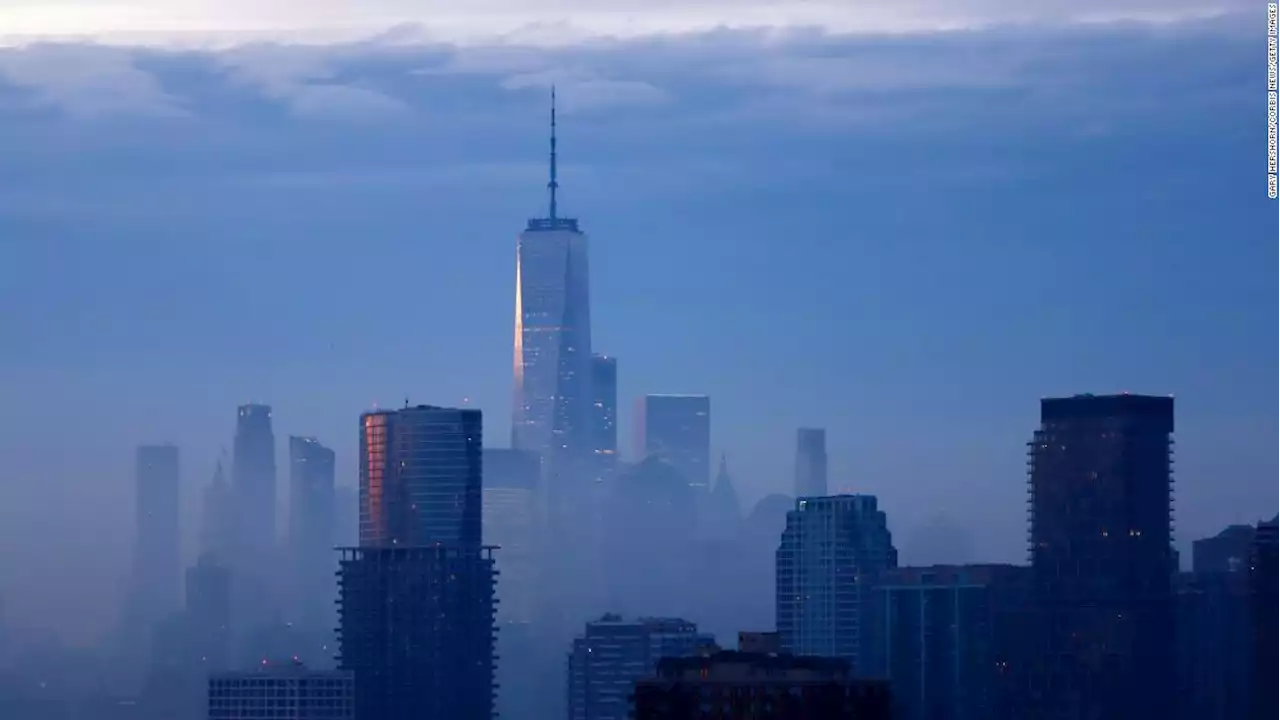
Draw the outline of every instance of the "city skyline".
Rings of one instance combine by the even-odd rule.
[[[653,392],[705,392],[717,405],[711,456],[727,452],[748,510],[763,494],[789,492],[795,428],[811,424],[828,428],[830,493],[854,490],[881,497],[906,556],[912,554],[911,530],[930,527],[936,514],[972,535],[974,557],[1020,560],[1021,445],[1037,397],[1074,392],[1142,391],[1179,394],[1179,547],[1228,524],[1270,516],[1270,490],[1257,489],[1275,470],[1265,446],[1276,420],[1249,387],[1269,387],[1269,353],[1255,336],[1269,251],[1251,243],[1263,219],[1246,186],[1162,186],[1145,195],[1125,191],[1126,174],[1080,201],[1103,217],[1090,222],[1045,194],[1004,195],[1027,168],[983,165],[961,146],[949,161],[980,185],[981,217],[934,195],[945,221],[904,220],[873,205],[918,206],[821,162],[826,154],[850,164],[886,133],[881,124],[835,115],[809,138],[794,125],[756,116],[740,138],[708,129],[705,108],[689,108],[690,86],[649,70],[668,96],[662,103],[583,107],[600,85],[573,78],[561,96],[576,97],[574,163],[566,166],[571,214],[591,218],[599,344],[622,358],[619,404]],[[43,190],[38,177],[0,202],[0,231],[37,238],[11,247],[0,288],[33,294],[33,316],[13,319],[14,353],[4,359],[16,406],[33,409],[0,443],[14,475],[46,479],[23,493],[88,528],[119,559],[91,577],[120,576],[129,541],[66,501],[73,497],[106,517],[128,512],[128,448],[167,438],[183,448],[184,546],[194,552],[192,511],[221,447],[230,446],[226,406],[256,398],[278,408],[277,438],[312,434],[336,449],[338,486],[355,484],[350,419],[374,403],[397,408],[403,396],[485,410],[490,438],[505,436],[504,344],[509,344],[511,236],[539,184],[545,84],[527,78],[492,101],[505,115],[488,129],[498,146],[444,155],[444,166],[506,162],[499,171],[460,176],[460,189],[422,199],[429,176],[410,174],[411,194],[438,213],[452,203],[475,220],[423,233],[394,202],[372,200],[357,186],[338,205],[369,201],[372,251],[439,282],[426,299],[391,286],[391,303],[445,300],[462,287],[475,294],[474,312],[457,321],[429,312],[414,332],[362,318],[326,299],[326,290],[386,269],[347,251],[355,228],[329,209],[291,219],[251,202],[218,217],[263,221],[240,242],[218,222],[192,244],[168,245],[147,220],[116,215],[79,241],[66,240],[62,229],[30,204]],[[997,161],[1030,147],[1048,161],[1040,192],[1092,183],[1116,169],[1102,159],[1144,116],[1101,112],[1112,127],[1040,128],[1028,147],[997,143]],[[64,252],[110,271],[117,256],[150,258],[149,295],[120,290],[116,305],[92,305],[103,281],[71,266],[55,283],[52,259]],[[66,419],[101,468],[50,452],[48,411],[74,399],[117,410],[110,427]],[[641,130],[655,133],[640,150],[670,141],[677,155],[705,143],[703,176],[685,161],[664,188],[635,152],[617,145]],[[1207,173],[1214,183],[1247,164],[1246,131],[1199,115],[1213,129],[1196,152],[1224,158]],[[737,212],[757,188],[716,167],[756,162],[784,192],[787,212]],[[1225,48],[1224,67],[1237,68],[1231,31],[1208,22],[1178,44],[1137,34],[1150,56],[1183,51],[1186,42]],[[193,319],[173,325],[177,339],[156,368],[139,359],[171,312],[149,298],[168,292]],[[1064,274],[1085,273],[1103,288],[1095,299],[1037,301],[1066,287],[1035,273],[1050,262]],[[0,565],[11,614],[21,617],[58,599],[12,588],[13,568]],[[1174,123],[1127,150],[1137,159],[1162,157],[1187,128]],[[799,345],[831,352],[779,351],[770,314],[789,312]],[[293,177],[276,186],[289,203],[315,204],[317,177]],[[154,213],[202,228],[207,212],[159,200]],[[184,138],[181,127],[124,113],[120,122],[135,129],[155,121],[160,144]],[[1113,85],[1092,78],[1076,98],[1114,108]],[[876,169],[889,184],[927,177],[941,188],[948,180],[889,169],[883,154]],[[374,346],[396,349],[372,381],[364,367]],[[603,63],[616,87],[646,67]],[[443,251],[451,254],[458,281],[441,278],[431,266]],[[985,349],[1017,335],[1026,343],[1004,358]],[[154,176],[126,175],[112,192],[148,187]],[[997,508],[986,532],[965,519],[983,507]],[[173,93],[181,93],[162,56],[152,70]],[[386,131],[397,149],[418,136],[393,123]],[[76,128],[106,121],[56,106]],[[462,137],[446,122],[422,147]],[[207,320],[206,300],[243,326]],[[770,382],[778,368],[801,369],[784,388]],[[853,322],[822,309],[837,303],[855,307]],[[1195,203],[1225,203],[1231,211],[1194,214]],[[15,167],[48,156],[36,141]],[[932,128],[931,142],[942,142],[964,128]],[[1135,286],[1131,267],[1163,271]],[[850,260],[867,253],[883,281]],[[996,229],[985,241],[967,229],[980,221]],[[66,329],[56,338],[31,334],[43,325]],[[754,155],[747,148],[767,132],[772,142]],[[860,217],[833,209],[851,196]],[[223,359],[207,349],[256,349]],[[343,126],[343,138],[364,138],[369,130]],[[920,427],[947,427],[946,433],[920,438]],[[97,346],[91,365],[69,362]],[[209,280],[193,280],[192,266],[209,268]],[[1098,236],[1132,241],[1105,249]],[[108,159],[111,151],[94,145],[88,157]],[[957,40],[925,38],[947,52]],[[853,283],[813,263],[853,273]],[[59,538],[57,547],[80,547],[80,538]],[[4,115],[13,132],[36,132]],[[1033,233],[1044,242],[1030,247],[1017,238]],[[1120,69],[1140,67],[1134,56],[1122,56]],[[5,62],[4,83],[23,71]],[[1018,198],[1027,208],[1004,208],[1004,197]],[[1110,30],[1103,44],[1132,37]],[[301,321],[277,334],[274,322]],[[69,190],[43,196],[65,203]],[[965,274],[940,273],[957,262]],[[990,323],[977,316],[998,305]],[[361,153],[379,150],[353,139]],[[27,531],[19,517],[8,532]]]

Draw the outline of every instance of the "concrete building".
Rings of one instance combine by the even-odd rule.
[[[634,683],[652,672],[662,658],[687,656],[714,647],[714,637],[699,633],[696,625],[685,620],[672,618],[643,618],[629,622],[616,615],[605,615],[599,620],[587,623],[584,634],[575,639],[568,657],[568,720],[625,720],[629,717],[630,699]]]
[[[640,680],[635,687],[632,719],[641,720],[890,720],[892,707],[889,683],[881,681],[855,679],[846,660],[818,657],[804,657],[736,651],[722,651],[701,656],[668,658],[659,661],[654,676]]]
[[[253,671],[215,674],[208,679],[208,720],[356,720],[354,679],[351,673],[338,671],[313,671],[298,663],[289,661],[280,663],[264,662],[261,668]]]
[[[893,686],[895,720],[991,720],[1008,717],[1015,699],[1002,697],[1002,675],[1008,666],[1007,656],[1017,651],[1019,641],[1013,634],[1009,616],[1025,607],[1028,568],[1009,565],[962,565],[897,568],[884,572],[876,589],[875,635],[884,663],[871,674],[889,679]]]

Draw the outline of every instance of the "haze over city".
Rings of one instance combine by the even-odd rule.
[[[711,476],[723,455],[745,515],[766,495],[792,495],[797,427],[825,428],[830,491],[876,495],[904,565],[1027,561],[1027,451],[1045,397],[1131,393],[1177,398],[1173,538],[1188,567],[1192,542],[1229,526],[1269,520],[1277,513],[1274,318],[1277,207],[1263,189],[1265,15],[1254,2],[897,2],[590,2],[575,0],[432,2],[125,0],[109,3],[8,0],[0,5],[0,306],[0,617],[9,625],[50,631],[72,646],[95,648],[116,630],[132,565],[136,446],[170,442],[180,447],[182,567],[197,561],[204,489],[232,444],[238,405],[271,405],[279,481],[278,526],[287,526],[289,435],[314,436],[336,452],[336,485],[357,489],[361,412],[422,404],[483,410],[485,448],[510,445],[517,233],[547,212],[549,93],[557,93],[559,207],[590,237],[590,350],[617,358],[618,447],[634,462],[632,403],[649,393],[705,394],[711,398]]]

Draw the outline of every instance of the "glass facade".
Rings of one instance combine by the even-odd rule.
[[[444,408],[422,405],[399,410],[367,413],[361,417],[360,456],[360,547],[444,545],[461,548],[480,548],[482,532],[482,416],[480,410]]]
[[[795,468],[795,497],[819,497],[828,495],[828,463],[826,449],[826,429],[816,428],[800,428],[797,433],[797,444]]]
[[[333,578],[338,563],[332,549],[336,545],[335,522],[335,453],[313,437],[289,437],[291,502],[289,540],[293,576],[293,604],[301,613],[301,618],[309,627],[332,626],[332,612],[334,595]]]

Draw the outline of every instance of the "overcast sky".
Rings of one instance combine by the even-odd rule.
[[[0,522],[0,588],[13,615],[36,622],[80,607],[68,579],[114,588],[129,559],[133,446],[163,439],[182,445],[188,537],[195,538],[198,497],[233,429],[235,405],[254,400],[275,405],[279,445],[290,434],[315,434],[339,451],[340,482],[353,485],[357,414],[377,404],[469,402],[484,409],[489,443],[508,439],[515,235],[544,204],[547,90],[555,81],[562,101],[563,203],[590,235],[595,349],[618,356],[624,409],[642,392],[711,393],[715,452],[726,452],[745,499],[789,490],[795,427],[827,426],[835,488],[879,494],[907,563],[927,559],[928,537],[965,533],[975,559],[1022,561],[1025,541],[1025,452],[1043,395],[1124,391],[1176,394],[1179,542],[1276,513],[1274,301],[1276,205],[1265,198],[1265,19],[1261,3],[903,2],[875,11],[860,3],[482,2],[460,20],[452,3],[368,2],[191,1],[4,2],[0,16],[0,233]],[[79,638],[102,627],[106,616],[75,612],[66,631]],[[30,33],[105,35],[39,43]]]

